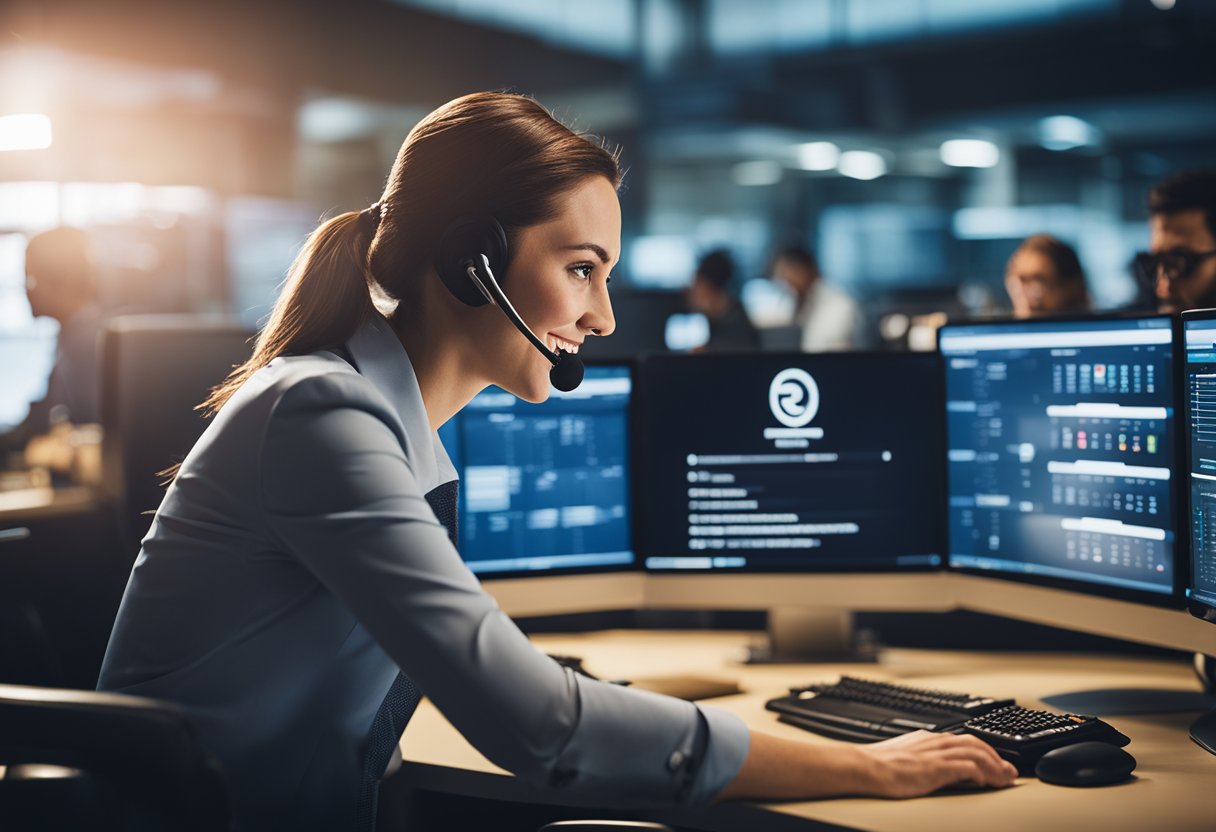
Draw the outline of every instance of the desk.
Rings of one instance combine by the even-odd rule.
[[[1136,781],[1095,790],[1058,787],[1023,778],[1012,788],[995,792],[959,792],[903,801],[853,798],[802,802],[737,802],[701,808],[645,811],[647,818],[693,828],[728,831],[846,829],[952,832],[1047,832],[1101,828],[1106,832],[1141,832],[1157,828],[1178,832],[1210,832],[1216,825],[1209,800],[1216,789],[1216,760],[1188,739],[1187,728],[1197,714],[1109,717],[1109,721],[1133,739],[1129,749],[1138,759]],[[616,631],[572,636],[536,636],[533,641],[545,652],[583,656],[588,671],[607,679],[688,673],[737,679],[743,693],[706,702],[738,714],[752,729],[827,745],[838,743],[781,723],[762,704],[791,685],[834,678],[844,671],[926,687],[1012,697],[1033,708],[1042,696],[1073,690],[1120,687],[1195,690],[1198,685],[1186,664],[1162,660],[1050,654],[993,654],[900,649],[887,651],[878,665],[789,665],[745,666],[737,663],[753,633]],[[499,769],[475,751],[425,699],[407,727],[401,746],[404,763],[400,781],[415,788],[494,799],[580,805],[557,792],[531,787]]]
[[[69,517],[88,513],[95,510],[100,503],[96,490],[90,487],[75,485],[61,488],[37,487],[0,492],[0,528],[21,524],[28,521]]]

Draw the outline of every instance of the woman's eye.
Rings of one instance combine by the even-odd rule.
[[[594,271],[594,265],[587,263],[583,264],[578,264],[571,267],[571,271],[575,273],[581,278],[589,281]]]

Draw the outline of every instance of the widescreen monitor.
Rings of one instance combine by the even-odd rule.
[[[438,432],[459,474],[459,551],[473,572],[484,578],[491,578],[627,568],[633,566],[630,436],[632,369],[626,365],[587,366],[584,382],[572,392],[552,391],[547,402],[533,405],[495,387],[482,391]]]
[[[1186,593],[1190,609],[1198,616],[1216,621],[1216,309],[1185,313],[1183,326],[1186,351],[1185,386],[1189,504],[1189,522],[1191,541],[1191,569]]]
[[[1189,521],[1191,541],[1191,561],[1186,595],[1191,613],[1210,622],[1216,622],[1216,485],[1216,308],[1183,313],[1183,333],[1185,349],[1185,402],[1189,491]],[[1216,754],[1216,709],[1205,714],[1190,727],[1190,737],[1210,753]],[[1205,650],[1204,668],[1210,675],[1212,658]]]
[[[941,503],[944,455],[940,424],[941,368],[934,354],[751,354],[649,356],[637,370],[640,426],[638,552],[648,570],[674,572],[827,572],[929,569],[941,565],[944,548]]]
[[[944,326],[938,337],[946,375],[945,415],[947,424],[949,565],[993,577],[1014,578],[1112,597],[1169,604],[1176,598],[1176,484],[1174,325],[1168,316],[1078,319],[1074,320],[994,321]]]

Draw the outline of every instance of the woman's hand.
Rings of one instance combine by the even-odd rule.
[[[994,749],[974,736],[930,733],[926,731],[917,731],[859,748],[869,763],[871,787],[864,792],[876,796],[895,798],[917,797],[947,787],[1004,787],[1011,784],[1018,775],[1013,765],[1000,758]]]

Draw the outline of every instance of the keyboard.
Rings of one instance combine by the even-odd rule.
[[[1029,709],[1016,705],[1014,700],[915,688],[842,675],[838,682],[791,688],[789,694],[769,701],[765,707],[779,714],[780,721],[835,739],[857,742],[873,742],[917,730],[973,735],[991,745],[1001,757],[1014,764],[1022,776],[1031,776],[1040,757],[1049,750],[1082,741],[1097,741],[1119,746],[1127,745],[1130,739],[1097,717]]]
[[[1067,713],[1056,713],[1029,709],[1014,705],[996,710],[965,722],[961,732],[974,735],[991,745],[1002,757],[1015,765],[1022,776],[1030,776],[1040,757],[1048,751],[1058,747],[1084,741],[1098,741],[1122,747],[1130,742],[1128,737],[1096,717]]]
[[[838,682],[791,688],[789,695],[773,699],[765,707],[777,713],[781,721],[833,738],[857,742],[870,742],[918,730],[949,731],[960,729],[968,720],[1014,704],[1013,699],[1002,699],[911,687],[842,675]]]

